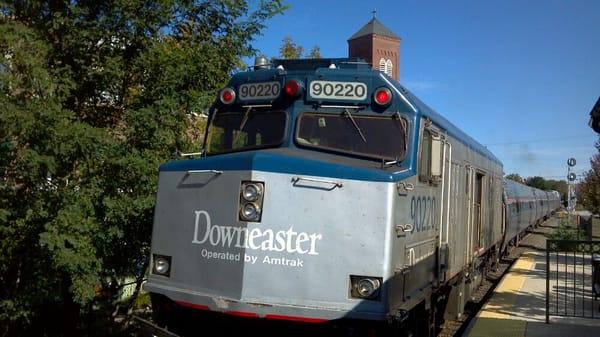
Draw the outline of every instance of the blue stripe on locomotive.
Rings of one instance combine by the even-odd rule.
[[[160,171],[167,171],[205,170],[209,169],[226,171],[237,170],[253,170],[271,172],[327,177],[368,181],[393,182],[402,180],[415,174],[410,170],[393,173],[382,170],[354,167],[346,165],[325,162],[298,157],[290,156],[262,151],[252,151],[220,155],[215,157],[209,157],[195,160],[175,161],[167,163],[161,166]]]
[[[338,69],[318,68],[314,70],[291,70],[285,72],[284,81],[291,79],[314,78],[316,77],[329,80],[346,79],[350,76],[360,77],[368,82],[368,97],[371,97],[373,90],[381,86],[393,85],[394,103],[382,113],[388,115],[397,111],[401,112],[410,121],[408,146],[406,158],[400,165],[398,172],[391,172],[373,168],[362,168],[264,151],[250,151],[219,155],[215,157],[169,162],[161,165],[160,171],[177,171],[211,169],[227,171],[232,170],[256,170],[263,171],[369,181],[388,182],[398,182],[416,174],[416,160],[418,153],[418,140],[421,117],[427,117],[463,144],[488,159],[500,165],[503,165],[492,153],[425,104],[398,83],[377,71],[364,67],[356,67],[351,69]],[[283,73],[276,69],[237,73],[230,82],[229,86],[236,87],[243,83],[266,81],[272,80]],[[296,147],[292,140],[294,133],[292,120],[282,146]],[[300,99],[294,103],[294,110],[306,109],[311,106]],[[401,94],[408,100],[415,110],[400,98]],[[296,115],[289,117],[295,119]],[[386,81],[380,76],[385,76]],[[331,60],[335,62],[340,60]]]

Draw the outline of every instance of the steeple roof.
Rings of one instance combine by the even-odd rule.
[[[360,37],[373,34],[392,38],[400,40],[400,38],[389,29],[386,27],[378,20],[375,17],[372,19],[358,31],[347,40],[352,40]]]

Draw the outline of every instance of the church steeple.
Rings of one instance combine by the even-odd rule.
[[[349,53],[349,57],[359,57],[372,64],[373,68],[381,71],[387,74],[394,79],[399,81],[400,43],[401,39],[397,35],[382,24],[374,15],[371,20],[348,39]]]

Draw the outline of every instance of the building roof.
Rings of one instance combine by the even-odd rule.
[[[358,31],[348,39],[351,40],[364,36],[373,34],[392,38],[400,40],[400,38],[394,33],[389,29],[383,25],[380,21],[375,18],[372,19]]]

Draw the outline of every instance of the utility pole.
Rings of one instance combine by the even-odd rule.
[[[568,170],[567,178],[568,190],[568,203],[567,207],[568,215],[568,220],[569,226],[571,223],[571,218],[574,206],[572,202],[572,183],[576,178],[576,174],[573,172],[571,172],[571,168],[575,166],[576,162],[575,158],[570,158],[567,160]]]

